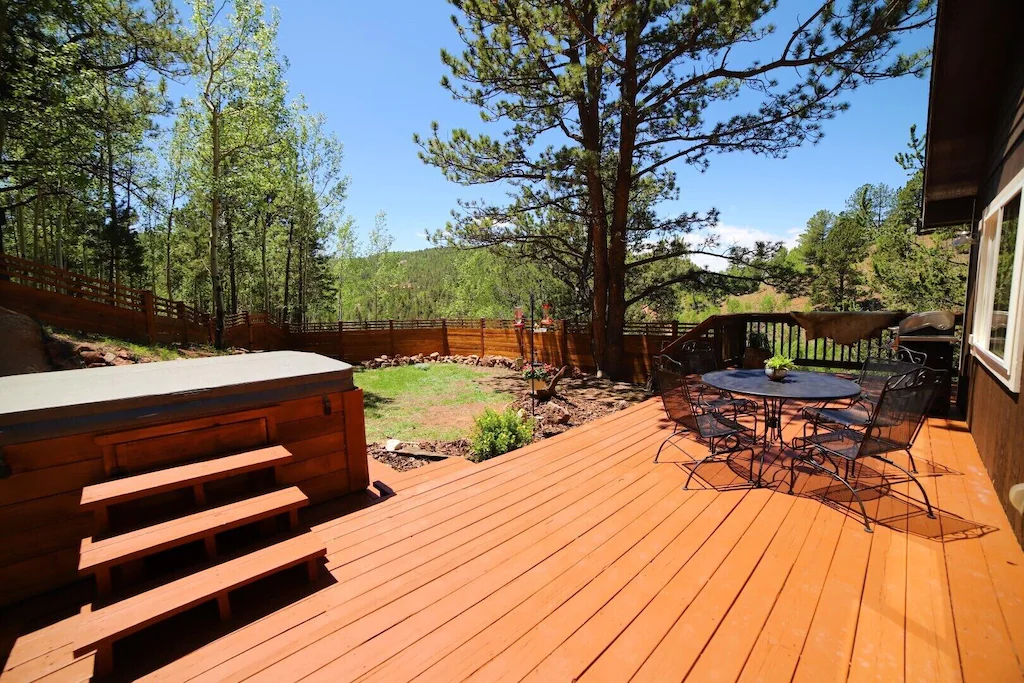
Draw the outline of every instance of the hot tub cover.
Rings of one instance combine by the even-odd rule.
[[[352,389],[352,365],[312,353],[280,351],[32,374],[0,378],[0,443],[4,443],[3,431],[21,425],[49,423],[56,431],[67,433],[65,421],[121,413],[125,419],[154,421],[162,415],[201,413],[222,404],[237,409],[247,402],[265,404],[276,396],[285,398]]]

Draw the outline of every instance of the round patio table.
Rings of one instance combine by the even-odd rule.
[[[776,381],[768,378],[762,369],[733,369],[714,371],[703,375],[702,380],[706,385],[732,393],[761,399],[764,413],[764,449],[761,454],[760,466],[763,473],[765,453],[774,441],[784,448],[782,417],[786,401],[816,402],[838,400],[857,397],[861,392],[861,387],[854,382],[824,373],[797,371],[791,371],[781,380]]]

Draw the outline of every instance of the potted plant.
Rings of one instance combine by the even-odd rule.
[[[764,333],[760,332],[751,332],[748,338],[748,342],[744,353],[743,364],[743,368],[758,368],[763,366],[766,360],[772,356],[772,351],[768,336]]]
[[[793,360],[781,354],[777,354],[765,361],[765,373],[768,378],[774,381],[781,381],[796,364]]]
[[[523,378],[527,380],[533,390],[536,391],[542,389],[546,389],[550,378],[550,372],[546,367],[540,364],[537,364],[532,367],[529,367],[523,371]]]

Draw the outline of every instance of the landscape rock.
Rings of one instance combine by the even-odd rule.
[[[571,414],[568,410],[557,404],[550,402],[544,406],[543,413],[546,422],[554,424],[567,424],[571,418]]]
[[[85,367],[85,363],[81,358],[76,351],[77,346],[64,339],[50,336],[46,342],[46,349],[50,359],[51,365],[54,369],[60,370],[79,369]]]
[[[118,357],[115,353],[111,352],[106,352],[102,357],[104,361],[109,364],[113,364],[114,360]]]
[[[437,360],[442,355],[438,352],[432,352],[429,357],[434,360]]]
[[[0,308],[0,348],[4,349],[0,356],[0,376],[6,376],[49,371],[51,367],[49,357],[46,351],[43,331],[39,323],[29,317],[11,310]]]
[[[391,452],[395,452],[401,449],[403,442],[397,439],[388,439],[385,445],[385,450]]]
[[[79,357],[88,365],[93,365],[99,363],[105,364],[104,355],[98,351],[92,350],[80,352]]]

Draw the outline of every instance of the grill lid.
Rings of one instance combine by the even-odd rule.
[[[949,311],[931,311],[929,312],[915,313],[903,319],[898,326],[898,334],[903,335],[910,334],[922,330],[948,331],[952,330],[955,324],[955,314]]]

